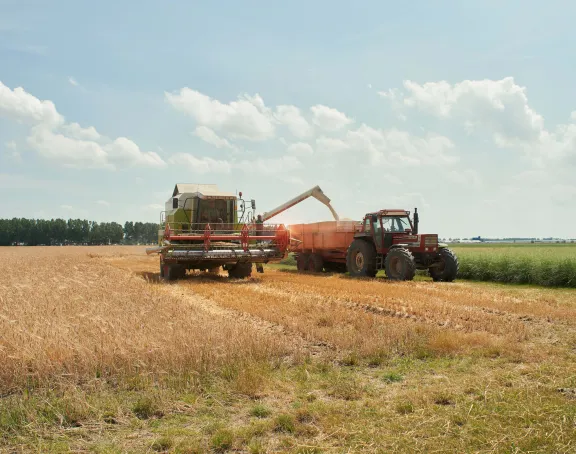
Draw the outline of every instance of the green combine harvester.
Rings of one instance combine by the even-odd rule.
[[[173,280],[184,277],[187,270],[218,271],[222,266],[231,278],[245,278],[251,275],[253,263],[258,265],[282,258],[286,255],[289,239],[289,233],[283,224],[266,224],[255,217],[255,200],[250,200],[249,208],[240,191],[238,196],[232,193],[222,192],[214,184],[176,184],[172,196],[166,202],[165,209],[161,214],[161,226],[158,237],[158,246],[146,250],[147,254],[160,254],[160,276],[166,280]]]

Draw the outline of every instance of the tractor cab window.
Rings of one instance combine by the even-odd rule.
[[[408,216],[382,216],[382,220],[383,228],[388,232],[404,232],[408,229],[412,229]]]

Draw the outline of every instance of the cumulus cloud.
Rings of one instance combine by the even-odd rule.
[[[86,168],[98,168],[115,169],[118,165],[127,166],[162,167],[166,165],[162,158],[156,152],[143,152],[132,140],[122,137],[112,140],[101,136],[93,126],[85,128],[76,123],[67,123],[64,117],[57,111],[53,101],[40,100],[20,87],[11,90],[0,81],[0,115],[16,121],[30,125],[30,133],[27,139],[28,145],[43,157],[61,162],[65,167]]]
[[[25,91],[22,87],[18,87],[12,90],[0,81],[0,115],[4,116],[10,119],[29,124],[36,124],[40,123],[54,127],[61,126],[64,122],[64,117],[58,113],[53,102],[48,100],[42,101]]]
[[[243,160],[239,162],[235,162],[233,166],[247,173],[269,174],[277,174],[299,169],[303,166],[296,156],[283,156],[278,158],[260,158],[253,160]]]
[[[321,105],[316,105],[311,107],[311,111],[313,116],[313,123],[325,130],[330,131],[335,131],[340,129],[354,122],[343,113],[336,109]]]
[[[551,130],[545,129],[544,118],[529,103],[526,88],[517,84],[513,77],[506,77],[499,80],[466,80],[452,84],[445,81],[418,83],[408,80],[403,82],[403,90],[394,89],[378,93],[391,102],[395,109],[415,109],[427,114],[461,124],[467,134],[487,134],[491,136],[494,144],[500,148],[515,149],[523,152],[536,164],[541,166],[554,165],[576,165],[576,112],[572,113],[568,122],[557,125]]]
[[[209,157],[196,157],[187,153],[176,153],[168,159],[169,163],[187,168],[192,172],[200,174],[215,173],[227,174],[231,172],[231,163],[225,160],[216,160]]]
[[[110,206],[110,203],[104,200],[99,200],[95,202],[97,203],[96,204],[107,207]]]
[[[207,143],[211,144],[217,148],[224,148],[235,149],[237,148],[227,140],[219,136],[211,129],[205,126],[199,126],[194,130],[194,135],[195,135]]]
[[[458,157],[447,152],[455,146],[446,136],[431,134],[424,138],[413,136],[407,132],[394,129],[383,130],[372,128],[363,123],[358,129],[347,131],[346,142],[351,150],[368,155],[372,164],[385,164],[393,166],[420,165],[420,164],[439,165],[453,164],[458,161]]]
[[[299,142],[298,143],[294,143],[289,145],[287,148],[287,152],[291,154],[303,156],[309,155],[313,154],[314,151],[311,145],[307,143]]]
[[[345,151],[349,149],[349,145],[344,141],[340,139],[333,138],[322,136],[316,139],[316,148],[318,152],[323,153],[339,153]]]
[[[312,127],[302,114],[299,108],[289,105],[281,105],[276,107],[275,117],[280,123],[286,125],[292,134],[299,139],[305,139],[313,135],[313,129]]]
[[[253,141],[262,141],[272,138],[275,133],[275,126],[272,112],[267,108],[259,95],[252,96],[242,95],[235,101],[228,103],[223,103],[188,87],[184,87],[177,93],[165,93],[166,100],[174,108],[194,118],[198,125],[207,127],[230,138],[243,139]]]

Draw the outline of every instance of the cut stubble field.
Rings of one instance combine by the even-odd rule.
[[[408,282],[348,278],[339,274],[303,275],[273,266],[245,281],[233,281],[222,275],[190,275],[181,281],[168,283],[158,280],[158,258],[146,256],[142,247],[0,247],[0,452],[56,451],[135,452],[383,452],[568,452],[576,450],[576,299],[574,290],[467,283],[436,283],[424,279]]]

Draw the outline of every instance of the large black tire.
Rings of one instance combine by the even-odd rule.
[[[323,271],[324,266],[324,262],[322,257],[318,254],[317,254],[312,253],[309,257],[307,271],[312,272],[319,273]]]
[[[251,276],[252,270],[252,263],[238,263],[232,267],[228,269],[229,278],[238,279],[243,279]]]
[[[376,250],[374,246],[371,242],[361,239],[355,239],[349,247],[347,253],[347,266],[350,276],[359,277],[375,277],[377,272],[376,267]]]
[[[384,265],[387,278],[391,280],[411,280],[414,278],[416,271],[416,264],[413,256],[410,251],[404,248],[392,248],[386,256]]]
[[[308,264],[310,256],[310,254],[306,253],[302,253],[297,256],[296,262],[297,260],[297,270],[300,272],[305,272],[308,268]]]
[[[439,255],[441,259],[441,263],[439,267],[433,267],[428,270],[429,274],[435,282],[436,281],[451,282],[455,280],[459,270],[459,262],[453,251],[447,248],[440,248]]]
[[[181,277],[181,270],[179,265],[175,264],[164,264],[164,268],[162,274],[163,279],[167,281],[173,281]]]

